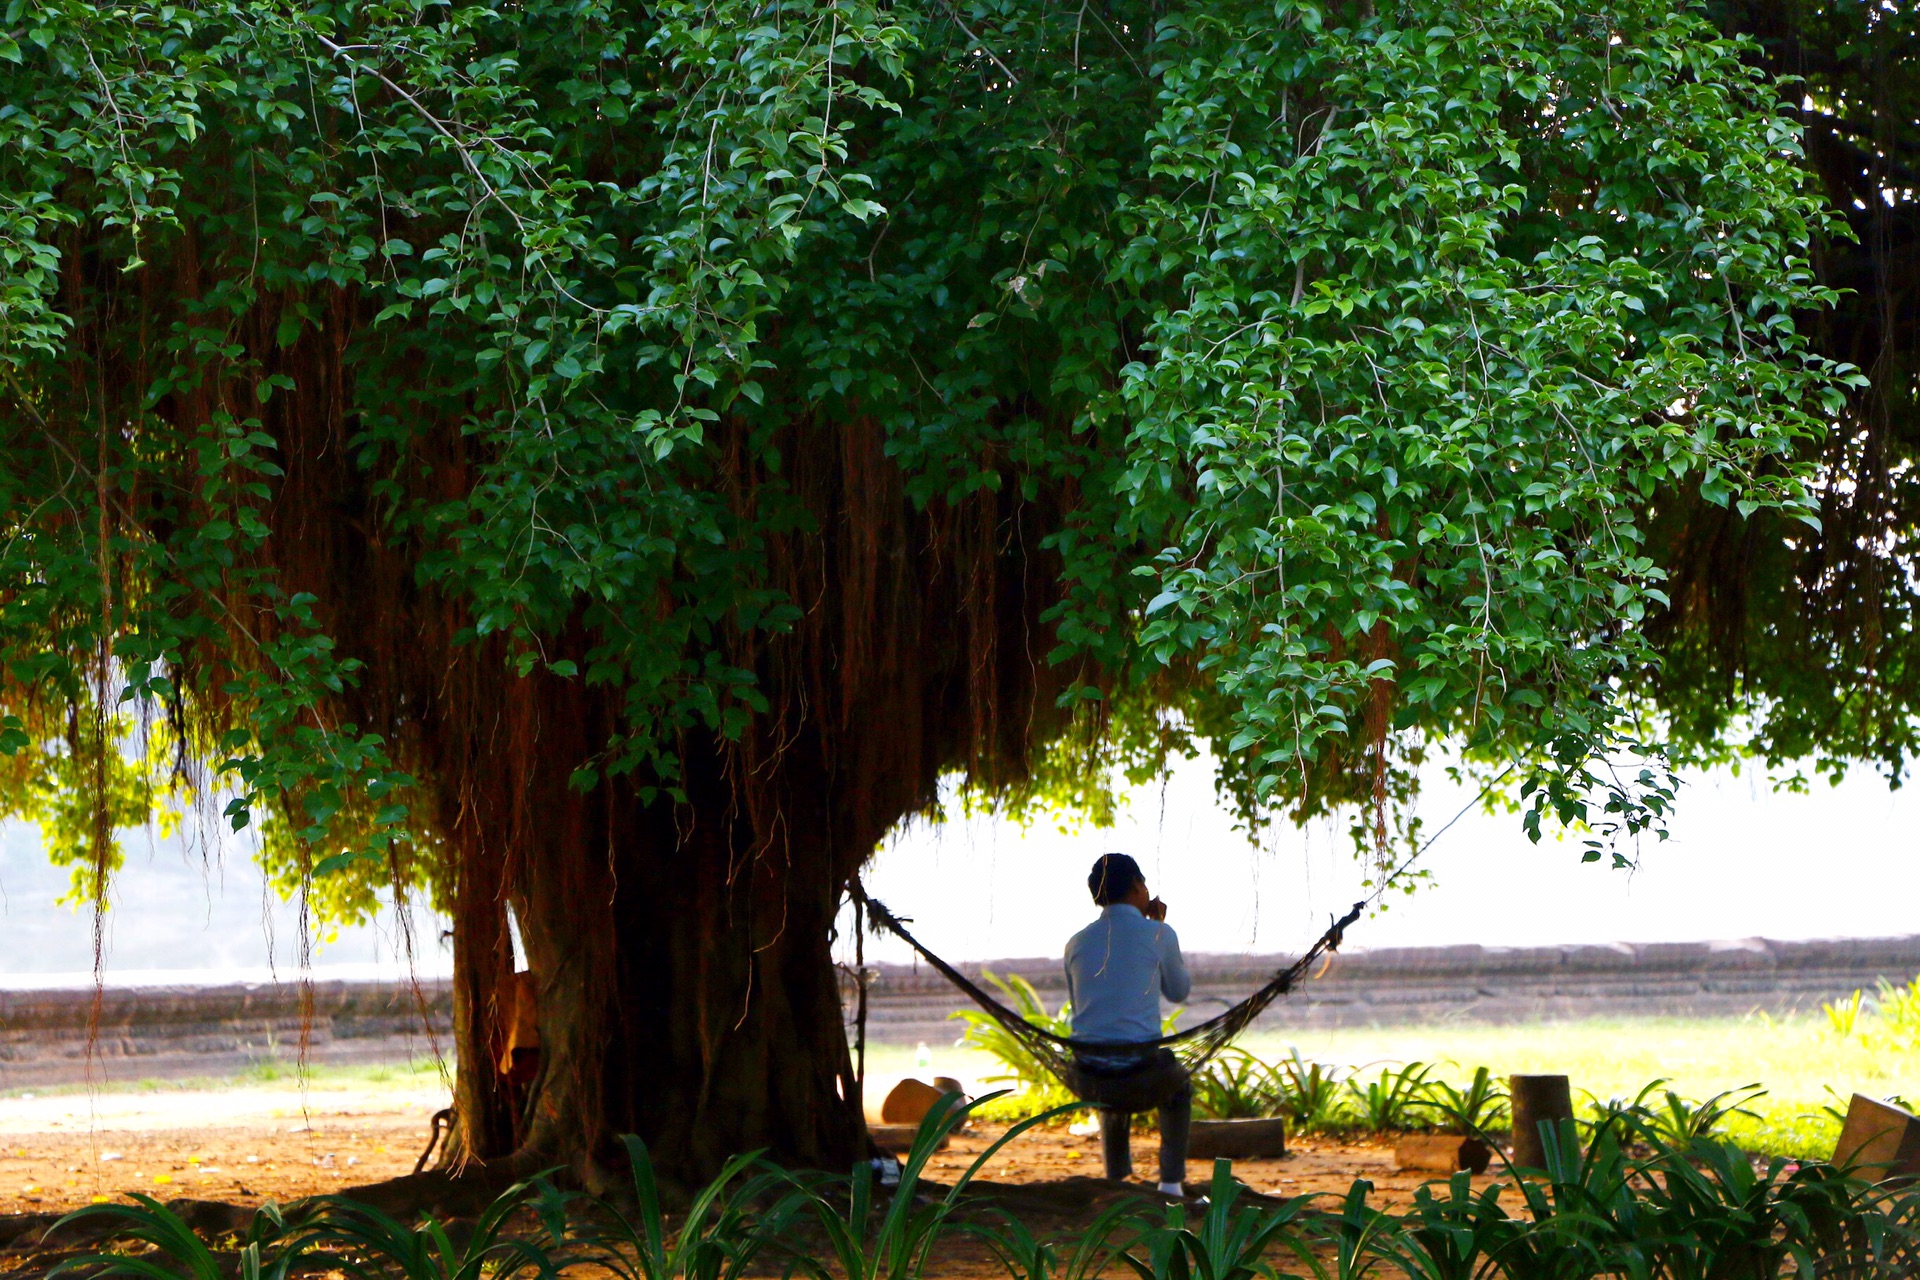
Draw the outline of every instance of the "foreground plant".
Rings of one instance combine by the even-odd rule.
[[[1236,1205],[1245,1188],[1232,1177],[1230,1160],[1215,1160],[1205,1207],[1194,1222],[1192,1212],[1184,1205],[1169,1206],[1162,1222],[1143,1231],[1135,1246],[1119,1256],[1140,1280],[1248,1280],[1271,1275],[1268,1254],[1281,1250],[1310,1261],[1313,1254],[1298,1229],[1301,1216],[1311,1197],[1299,1197],[1272,1208]]]
[[[559,1191],[544,1175],[512,1185],[469,1221],[451,1222],[429,1212],[418,1215],[411,1224],[377,1207],[347,1195],[318,1196],[296,1242],[303,1254],[320,1255],[358,1280],[551,1280],[577,1259],[568,1209],[577,1197]],[[532,1221],[520,1226],[523,1211]]]
[[[1473,1280],[1493,1272],[1523,1226],[1507,1215],[1500,1201],[1505,1189],[1497,1184],[1475,1192],[1470,1174],[1459,1171],[1451,1176],[1440,1193],[1431,1182],[1416,1189],[1413,1205],[1402,1221],[1400,1231],[1380,1246],[1411,1280]]]
[[[798,1205],[798,1197],[776,1197],[773,1209],[762,1211],[763,1201],[791,1184],[783,1173],[765,1168],[758,1152],[733,1157],[694,1198],[670,1230],[650,1152],[642,1139],[626,1134],[622,1141],[628,1155],[633,1195],[633,1213],[603,1201],[590,1226],[580,1231],[592,1246],[592,1260],[624,1280],[732,1280],[750,1266],[772,1237],[778,1235]]]
[[[1704,1132],[1677,1136],[1669,1118],[1643,1101],[1616,1104],[1587,1125],[1546,1125],[1546,1167],[1475,1190],[1466,1173],[1420,1188],[1404,1214],[1381,1210],[1363,1179],[1336,1200],[1254,1201],[1224,1160],[1215,1162],[1204,1205],[1150,1206],[1144,1197],[1123,1196],[1069,1241],[1047,1241],[1002,1209],[955,1220],[983,1163],[1047,1117],[1017,1125],[973,1161],[944,1193],[930,1195],[923,1176],[933,1151],[975,1107],[949,1095],[925,1119],[892,1187],[880,1185],[870,1162],[843,1178],[776,1170],[747,1155],[734,1160],[670,1223],[644,1143],[632,1142],[634,1207],[558,1190],[538,1179],[511,1189],[469,1223],[422,1216],[411,1225],[344,1196],[320,1197],[290,1215],[268,1205],[231,1250],[203,1238],[166,1206],[148,1197],[76,1211],[57,1225],[94,1222],[138,1247],[69,1259],[51,1274],[176,1280],[279,1280],[326,1271],[361,1280],[549,1280],[566,1269],[587,1268],[626,1280],[737,1280],[749,1274],[805,1275],[813,1280],[919,1280],[939,1270],[942,1242],[963,1234],[990,1247],[1013,1280],[1095,1280],[1118,1264],[1137,1280],[1277,1280],[1282,1274],[1341,1280],[1400,1275],[1410,1280],[1799,1280],[1904,1280],[1920,1273],[1920,1190],[1898,1182],[1875,1184],[1824,1163],[1774,1160],[1758,1166],[1734,1145]]]
[[[875,1164],[865,1161],[855,1165],[849,1178],[831,1180],[795,1176],[794,1185],[805,1194],[807,1207],[827,1238],[829,1254],[825,1259],[789,1252],[791,1266],[820,1280],[915,1280],[923,1274],[969,1183],[994,1155],[1025,1132],[1082,1105],[1070,1104],[1016,1123],[975,1158],[940,1199],[922,1205],[916,1193],[927,1162],[940,1145],[976,1108],[1002,1095],[997,1092],[969,1102],[950,1092],[936,1102],[920,1125],[894,1186],[877,1196]]]
[[[159,1259],[116,1252],[89,1253],[63,1261],[48,1273],[48,1280],[76,1272],[91,1276],[128,1276],[156,1280],[233,1280],[237,1268],[239,1280],[282,1280],[307,1250],[304,1238],[288,1239],[289,1221],[281,1207],[270,1201],[255,1212],[232,1266],[222,1261],[194,1229],[163,1202],[142,1193],[130,1193],[128,1204],[107,1203],[87,1206],[62,1216],[46,1233],[49,1238],[74,1225],[87,1224],[107,1228],[115,1239],[136,1241],[149,1247]]]
[[[994,1226],[973,1229],[972,1234],[986,1243],[1000,1259],[1012,1280],[1094,1280],[1107,1272],[1110,1263],[1146,1228],[1146,1206],[1136,1199],[1122,1199],[1104,1209],[1084,1232],[1079,1233],[1063,1260],[1059,1247],[1037,1236],[1015,1216],[1001,1211]],[[1116,1241],[1122,1235],[1128,1239]]]

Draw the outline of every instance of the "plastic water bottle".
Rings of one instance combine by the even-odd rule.
[[[927,1042],[919,1042],[916,1052],[915,1063],[916,1070],[927,1070],[931,1068],[931,1053]]]

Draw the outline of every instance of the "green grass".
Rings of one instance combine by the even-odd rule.
[[[1851,1092],[1920,1101],[1920,1054],[1869,1013],[1853,1036],[1836,1035],[1823,1014],[1789,1018],[1583,1020],[1511,1026],[1430,1025],[1255,1033],[1241,1042],[1252,1052],[1271,1061],[1297,1047],[1304,1059],[1357,1068],[1416,1061],[1442,1064],[1435,1075],[1462,1084],[1483,1064],[1497,1077],[1526,1072],[1567,1073],[1578,1097],[1631,1098],[1652,1081],[1665,1078],[1676,1093],[1695,1100],[1756,1083],[1768,1092],[1749,1107],[1758,1118],[1735,1116],[1723,1132],[1752,1151],[1824,1157],[1830,1153],[1839,1125],[1825,1108],[1843,1109]],[[871,1076],[951,1074],[982,1092],[999,1087],[984,1082],[1001,1068],[989,1054],[955,1048],[950,1039],[929,1043],[929,1068],[917,1068],[918,1046],[869,1045],[867,1066]],[[429,1059],[411,1063],[310,1067],[304,1078],[306,1088],[420,1088],[439,1084],[439,1067]],[[103,1085],[100,1092],[159,1092],[302,1084],[295,1062],[272,1058],[230,1075]],[[1040,1099],[1008,1099],[989,1109],[991,1119],[1013,1119],[1040,1109]],[[84,1085],[23,1087],[0,1092],[5,1097],[85,1092]]]
[[[1285,1057],[1297,1046],[1303,1058],[1376,1073],[1378,1066],[1417,1061],[1440,1064],[1434,1075],[1457,1085],[1469,1081],[1476,1066],[1485,1065],[1499,1079],[1515,1073],[1565,1073],[1579,1099],[1631,1099],[1653,1081],[1664,1079],[1666,1088],[1695,1101],[1757,1083],[1767,1092],[1746,1106],[1755,1115],[1730,1117],[1721,1132],[1751,1151],[1797,1156],[1828,1157],[1840,1127],[1828,1107],[1843,1111],[1852,1092],[1920,1101],[1920,1054],[1906,1037],[1870,1012],[1862,1017],[1854,1035],[1838,1036],[1823,1013],[1792,1017],[1603,1019],[1497,1026],[1442,1024],[1254,1033],[1240,1043],[1268,1061]],[[985,1078],[1002,1070],[989,1055],[930,1043],[930,1069],[916,1070],[913,1046],[869,1045],[870,1074],[953,1074],[986,1091]],[[982,1119],[1013,1120],[1060,1101],[1052,1096],[1007,1098],[982,1111]]]
[[[1498,1077],[1521,1073],[1568,1074],[1577,1098],[1630,1098],[1654,1080],[1695,1101],[1754,1083],[1768,1091],[1749,1107],[1758,1118],[1732,1117],[1725,1134],[1749,1149],[1781,1155],[1830,1155],[1839,1124],[1824,1108],[1843,1109],[1851,1092],[1920,1099],[1920,1053],[1891,1041],[1871,1019],[1862,1019],[1863,1036],[1838,1037],[1821,1013],[1810,1017],[1772,1018],[1590,1020],[1493,1027],[1444,1025],[1338,1029],[1249,1035],[1243,1042],[1250,1051],[1267,1058],[1283,1057],[1294,1046],[1305,1058],[1357,1066],[1386,1062],[1439,1062],[1439,1076],[1459,1084],[1483,1063]]]

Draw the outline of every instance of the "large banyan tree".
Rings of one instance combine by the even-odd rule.
[[[176,5],[47,0],[8,8],[0,38],[1,733],[10,810],[38,818],[84,895],[105,892],[121,827],[183,796],[259,837],[273,875],[336,917],[366,910],[376,891],[435,898],[454,920],[457,1158],[595,1170],[612,1134],[637,1131],[685,1175],[744,1148],[840,1168],[864,1150],[830,944],[849,881],[886,831],[956,773],[987,796],[1080,795],[1105,773],[1205,739],[1246,812],[1354,810],[1367,837],[1386,841],[1421,750],[1442,742],[1531,796],[1532,812],[1631,837],[1667,804],[1654,632],[1667,581],[1648,532],[1674,502],[1812,529],[1811,461],[1854,376],[1811,350],[1802,323],[1831,301],[1807,256],[1829,229],[1775,86],[1701,15],[1666,0],[1300,3],[1290,0],[208,0]],[[495,1068],[510,1020],[510,908],[539,987],[541,1069],[522,1096]]]

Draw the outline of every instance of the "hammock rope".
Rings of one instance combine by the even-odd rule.
[[[1058,1035],[1025,1019],[922,944],[885,905],[867,894],[857,873],[848,883],[849,893],[870,924],[893,933],[1021,1043],[1047,1071],[1069,1088],[1076,1053],[1111,1057],[1149,1056],[1164,1048],[1173,1051],[1188,1075],[1193,1074],[1230,1043],[1275,1001],[1292,992],[1317,961],[1340,950],[1346,929],[1408,873],[1433,844],[1520,766],[1516,760],[1494,777],[1442,827],[1386,870],[1367,899],[1357,902],[1292,963],[1279,970],[1257,991],[1214,1017],[1184,1030],[1152,1040],[1126,1044],[1080,1041]],[[866,1005],[863,985],[859,1010],[861,1042],[864,1047]]]
[[[892,932],[1027,1048],[1048,1071],[1065,1084],[1077,1051],[1107,1056],[1148,1056],[1161,1049],[1171,1049],[1189,1074],[1197,1070],[1224,1048],[1274,1002],[1292,991],[1317,960],[1339,950],[1346,928],[1358,919],[1368,904],[1360,901],[1331,925],[1310,948],[1245,999],[1200,1024],[1153,1040],[1126,1043],[1080,1041],[1056,1034],[1027,1020],[1023,1015],[1001,1003],[970,978],[922,944],[884,904],[868,896],[856,878],[851,887],[857,900],[864,904],[869,921]]]

